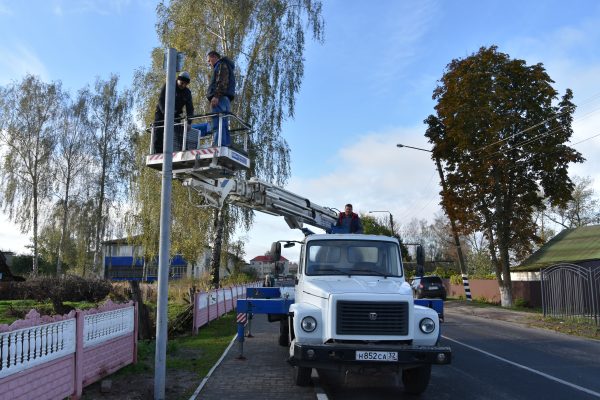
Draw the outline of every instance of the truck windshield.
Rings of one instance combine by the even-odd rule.
[[[386,276],[402,276],[403,273],[399,257],[399,249],[397,243],[382,241],[348,240],[315,240],[308,243],[306,251],[305,275],[363,275]]]

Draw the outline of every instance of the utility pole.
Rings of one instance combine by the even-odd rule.
[[[160,224],[159,261],[156,330],[155,363],[154,388],[154,400],[165,400],[166,360],[166,351],[168,336],[168,320],[167,307],[168,303],[170,236],[171,216],[172,166],[174,119],[176,66],[177,52],[174,48],[168,48],[166,58],[166,85],[163,154]]]
[[[463,254],[459,236],[457,230],[453,212],[449,209],[445,209],[449,218],[455,246],[458,255],[460,268],[463,281],[463,285],[465,290],[465,296],[468,301],[472,301],[465,259]],[[439,158],[440,157],[434,156],[441,183],[443,193],[449,193]],[[397,144],[397,147],[401,148],[403,147],[433,153],[431,150],[399,144]]]

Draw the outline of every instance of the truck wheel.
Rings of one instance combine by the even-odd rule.
[[[289,332],[288,323],[287,319],[285,320],[280,320],[280,325],[278,342],[280,346],[284,346],[285,347],[289,346]]]
[[[294,381],[295,385],[300,386],[309,386],[311,383],[311,378],[312,368],[308,367],[306,367],[294,366]]]
[[[404,387],[405,392],[412,394],[421,394],[427,387],[430,379],[431,371],[431,365],[425,365],[419,367],[407,369],[403,370],[402,375],[402,380]]]

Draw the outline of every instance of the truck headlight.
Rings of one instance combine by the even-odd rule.
[[[315,318],[310,316],[309,316],[302,318],[301,324],[301,328],[306,332],[313,332],[316,328],[317,326],[317,322]]]
[[[428,334],[432,333],[435,329],[435,322],[430,318],[423,318],[420,322],[419,324],[420,330],[424,333]]]

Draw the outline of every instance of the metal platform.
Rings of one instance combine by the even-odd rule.
[[[233,147],[212,147],[182,151],[173,153],[173,171],[185,169],[201,170],[210,169],[221,167],[231,171],[235,171],[243,169],[248,169],[250,166],[250,161],[246,153]],[[146,165],[151,168],[161,171],[162,169],[164,154],[160,153],[146,156]]]
[[[231,176],[235,171],[250,169],[250,160],[248,156],[248,137],[252,128],[232,113],[214,113],[202,115],[194,116],[175,123],[173,128],[179,132],[174,139],[174,149],[179,150],[173,152],[172,169],[175,174],[193,172],[208,178],[218,178]],[[146,156],[146,166],[162,172],[164,157],[164,153],[153,153],[153,146],[156,126],[153,124],[149,130],[151,134],[150,147],[150,154]],[[221,145],[221,133],[226,119],[230,127],[229,132],[231,143],[230,147]],[[206,132],[214,118],[218,118],[219,122],[217,131]],[[195,129],[191,122],[199,122],[198,126],[203,128]]]

